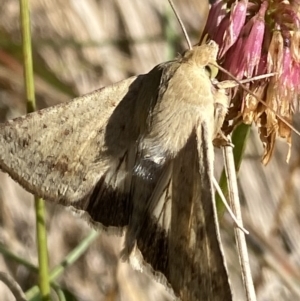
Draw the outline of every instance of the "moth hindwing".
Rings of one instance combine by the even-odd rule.
[[[209,77],[209,65],[215,62],[218,49],[215,43],[211,42],[188,51],[178,59],[158,65],[147,74],[133,77],[60,105],[48,108],[8,122],[0,126],[0,167],[27,190],[50,201],[73,207],[89,216],[92,222],[116,233],[127,227],[123,256],[140,268],[149,267],[159,280],[172,287],[176,296],[185,301],[208,300],[231,300],[231,293],[221,245],[212,184],[214,158],[212,140],[218,131],[224,117],[224,111],[216,116],[215,104],[226,110],[227,97],[215,88]]]

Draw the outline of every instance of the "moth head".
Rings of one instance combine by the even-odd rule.
[[[187,62],[188,63],[193,63],[199,66],[200,67],[204,67],[211,64],[216,64],[216,60],[218,52],[218,45],[213,41],[211,41],[207,44],[203,44],[199,46],[195,46],[192,50],[188,50],[183,54],[182,61],[183,63]]]

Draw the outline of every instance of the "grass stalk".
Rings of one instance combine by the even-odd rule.
[[[34,77],[33,70],[32,49],[31,44],[31,38],[30,17],[28,0],[20,0],[20,11],[22,38],[23,57],[24,65],[24,78],[25,82],[26,104],[28,113],[35,111],[36,107],[35,98]],[[39,267],[39,284],[42,301],[50,301],[50,289],[49,272],[48,261],[47,236],[45,222],[45,206],[44,201],[40,198],[35,197],[36,226],[37,244]]]

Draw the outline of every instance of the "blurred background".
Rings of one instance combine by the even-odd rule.
[[[36,96],[39,109],[62,102],[136,74],[145,73],[158,63],[171,59],[187,47],[176,19],[167,1],[157,0],[112,0],[108,1],[102,0],[30,0]],[[239,176],[239,186],[245,227],[251,232],[247,238],[252,271],[258,300],[300,300],[300,201],[299,188],[300,142],[299,137],[294,137],[290,163],[286,163],[288,148],[285,142],[278,140],[272,161],[266,167],[261,164],[262,146],[254,127],[250,134]],[[171,300],[171,296],[167,290],[148,276],[135,271],[126,263],[119,260],[119,253],[122,247],[122,238],[101,233],[89,248],[56,282],[68,290],[79,300],[129,300]],[[15,0],[0,0],[0,122],[25,114],[21,41],[19,21],[19,2]],[[25,191],[5,174],[0,173],[0,245],[30,262],[37,265],[35,237],[35,221],[33,197]],[[91,230],[87,223],[74,215],[70,210],[47,203],[47,224],[50,267],[57,265]],[[226,212],[220,219],[223,240],[235,300],[245,300],[231,220]],[[198,42],[208,11],[208,2],[203,0],[173,0],[194,45]],[[25,291],[38,282],[36,273],[7,256],[0,253],[0,271],[10,273]],[[4,284],[0,282],[0,299],[9,301],[15,299]],[[222,154],[220,150],[216,150],[217,179],[221,171]],[[299,119],[296,115],[294,127],[300,128]]]

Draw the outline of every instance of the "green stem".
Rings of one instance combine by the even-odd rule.
[[[87,249],[95,239],[99,236],[100,232],[99,230],[99,232],[92,230],[88,236],[74,249],[68,254],[62,262],[51,271],[50,276],[50,281],[52,282],[58,278],[65,270],[66,268],[74,263]],[[39,292],[39,287],[35,286],[26,292],[26,297],[30,300],[37,296]]]
[[[35,202],[36,222],[37,240],[37,244],[39,263],[39,284],[41,295],[43,301],[50,301],[50,288],[49,269],[48,258],[47,239],[47,235],[45,221],[45,204],[43,199],[35,197]]]
[[[33,67],[32,54],[31,41],[30,20],[29,7],[28,0],[20,0],[21,25],[23,42],[23,49],[24,71],[25,84],[27,111],[29,113],[35,111],[36,106],[35,101],[34,80]],[[49,274],[48,259],[47,240],[45,222],[45,205],[43,200],[37,197],[35,198],[36,220],[37,242],[38,246],[39,272],[39,284],[41,295],[43,301],[50,301],[50,287]]]
[[[37,273],[38,272],[38,268],[34,265],[26,260],[13,253],[7,249],[6,248],[4,245],[0,244],[0,253],[7,258],[9,258],[15,261],[20,264],[21,264],[30,270]]]

